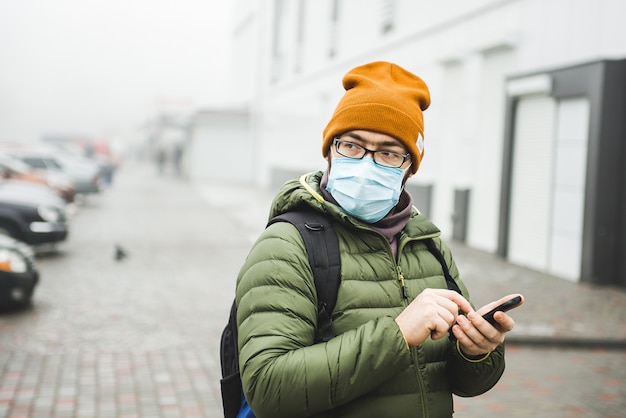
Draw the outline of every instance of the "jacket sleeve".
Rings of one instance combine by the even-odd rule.
[[[446,369],[448,377],[452,387],[452,392],[457,395],[464,397],[470,397],[477,396],[486,392],[492,388],[500,379],[504,371],[505,366],[504,345],[499,346],[484,360],[475,362],[469,361],[460,354],[455,344],[451,343],[449,348]],[[444,243],[440,241],[441,250],[449,267],[450,273],[461,289],[465,297],[471,302],[468,291],[465,285],[459,278],[459,271],[453,259],[450,251]]]
[[[470,397],[477,396],[486,392],[492,388],[499,380],[503,374],[505,365],[504,356],[504,346],[500,345],[484,360],[476,362],[472,362],[462,357],[455,344],[451,346],[447,366],[447,371],[450,383],[452,381],[452,390],[456,395],[464,397]]]
[[[312,275],[303,241],[296,228],[287,223],[277,223],[266,229],[252,249],[240,271],[237,288],[240,365],[244,391],[247,399],[257,417],[286,417],[314,415],[348,402],[374,389],[378,385],[410,366],[410,355],[398,326],[391,317],[382,317],[368,322],[325,343],[314,344],[317,316],[317,299]]]

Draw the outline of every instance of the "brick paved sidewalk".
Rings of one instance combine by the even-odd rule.
[[[181,347],[145,352],[83,352],[52,354],[0,352],[0,370],[2,379],[0,385],[0,417],[13,418],[109,417],[130,418],[157,418],[161,417],[190,418],[219,417],[220,405],[216,404],[214,375],[207,373],[207,369],[212,369],[216,359],[207,351],[207,346]]]

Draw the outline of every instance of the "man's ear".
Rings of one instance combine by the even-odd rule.
[[[331,146],[326,154],[326,156],[324,157],[328,163],[329,168],[331,164],[333,149],[332,151],[332,146]]]

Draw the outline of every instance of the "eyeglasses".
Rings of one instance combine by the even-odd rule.
[[[385,150],[371,150],[353,142],[336,138],[335,138],[333,142],[337,153],[345,157],[355,159],[361,159],[368,153],[372,154],[374,162],[379,165],[389,167],[399,168],[411,157],[411,153],[401,154]]]

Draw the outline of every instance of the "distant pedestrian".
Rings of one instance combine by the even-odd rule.
[[[183,147],[181,144],[177,144],[174,146],[173,153],[173,161],[175,174],[179,176],[182,175],[182,165],[183,151]]]
[[[156,156],[156,161],[158,173],[159,175],[163,175],[167,158],[167,155],[165,150],[162,146],[157,149]]]

